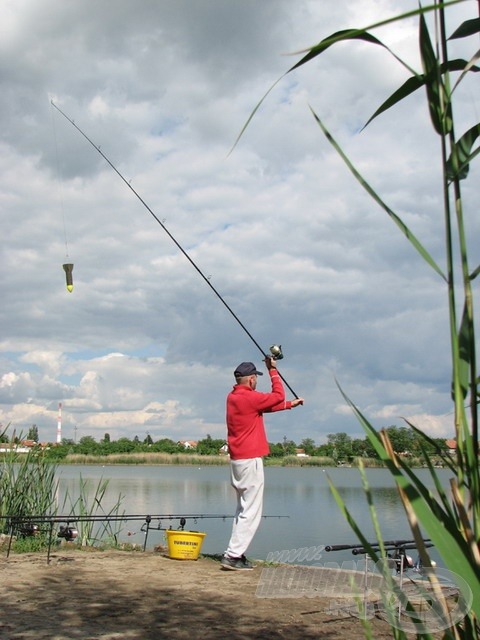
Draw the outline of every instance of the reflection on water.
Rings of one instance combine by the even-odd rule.
[[[187,520],[187,529],[200,530],[207,533],[201,550],[206,553],[220,553],[224,551],[229,538],[235,502],[234,492],[229,483],[229,467],[159,466],[88,466],[67,465],[59,467],[59,504],[63,504],[63,500],[67,492],[74,500],[79,494],[80,478],[88,482],[89,495],[93,494],[100,480],[108,479],[109,483],[103,505],[106,512],[121,498],[122,511],[129,515],[182,515],[195,514],[227,516],[228,518]],[[357,540],[340,511],[330,490],[327,475],[331,479],[352,515],[368,539],[374,539],[372,523],[358,470],[347,468],[324,469],[266,467],[265,472],[266,481],[264,515],[289,517],[264,518],[248,553],[254,558],[266,558],[269,552],[332,544],[355,544]],[[384,539],[411,538],[404,511],[389,473],[382,469],[371,469],[367,474]],[[140,531],[141,523],[133,522],[125,524],[124,540],[128,531],[136,536],[127,540],[143,544],[144,534]],[[353,558],[350,552],[326,554],[325,561],[342,562]],[[151,531],[148,540],[148,547],[164,542],[163,531]],[[444,486],[448,485],[449,471],[438,470]],[[178,527],[178,521],[165,521],[162,526]],[[429,473],[420,471],[423,480],[427,482]]]

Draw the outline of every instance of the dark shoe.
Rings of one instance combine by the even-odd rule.
[[[245,568],[249,569],[253,569],[256,565],[247,559],[245,555],[241,555],[243,556],[241,558],[244,564]]]
[[[253,565],[247,560],[245,556],[239,558],[235,558],[227,556],[223,556],[221,563],[223,569],[228,570],[232,570],[236,571],[241,570],[253,570]]]

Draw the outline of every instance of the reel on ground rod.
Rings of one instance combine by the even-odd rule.
[[[68,542],[73,540],[77,538],[78,534],[78,530],[74,527],[68,526],[69,525],[65,526],[60,526],[57,535],[58,538],[62,538],[66,540]]]

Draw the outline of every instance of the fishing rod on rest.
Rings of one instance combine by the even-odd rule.
[[[161,525],[164,521],[179,520],[179,531],[183,529],[188,519],[195,521],[202,519],[224,519],[236,517],[230,514],[158,514],[154,515],[132,514],[105,514],[79,515],[71,514],[66,516],[38,514],[36,515],[0,515],[0,521],[5,519],[11,532],[7,549],[7,559],[10,554],[14,531],[18,532],[23,536],[33,537],[42,532],[48,533],[47,565],[49,563],[54,534],[54,525],[60,525],[56,535],[68,542],[74,541],[78,536],[77,524],[85,522],[108,523],[117,522],[144,521],[140,531],[145,534],[143,549],[146,550],[148,536],[150,531],[168,530]],[[262,515],[261,518],[289,518],[285,515]],[[151,527],[152,521],[158,521],[158,525]],[[48,529],[44,528],[48,525]]]
[[[257,341],[217,290],[190,256],[184,249],[165,225],[158,217],[139,194],[126,179],[112,162],[99,147],[90,139],[86,133],[51,100],[51,104],[89,143],[104,159],[115,172],[138,199],[185,257],[190,263],[221,302],[258,349],[264,358],[271,357],[276,360],[281,358],[275,354],[274,350],[279,348],[275,345],[271,349],[272,356],[268,356]],[[284,383],[296,399],[299,397],[288,383],[280,372],[278,372]]]
[[[363,554],[367,552],[367,550],[362,544],[358,543],[359,544],[351,544],[325,545],[325,552],[330,552],[348,550],[352,550],[353,555]],[[384,541],[383,545],[386,550],[390,550],[402,547],[410,549],[415,548],[418,546],[414,540],[394,540]],[[373,550],[378,551],[381,545],[377,542],[372,543],[368,543]],[[430,547],[434,546],[429,539],[423,539],[426,547]]]
[[[224,519],[233,518],[234,516],[230,514],[184,514],[177,514],[107,514],[77,515],[73,514],[65,515],[34,515],[11,516],[7,515],[0,516],[0,520],[8,520],[16,525],[35,523],[57,523],[80,522],[118,522],[151,520],[174,520],[191,519],[195,520],[206,519]],[[289,515],[262,515],[262,518],[289,518]]]

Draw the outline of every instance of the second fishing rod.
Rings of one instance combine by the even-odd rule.
[[[280,345],[272,345],[270,348],[270,354],[268,355],[256,340],[218,291],[183,247],[135,189],[106,155],[72,119],[68,116],[51,100],[51,104],[87,141],[104,159],[115,172],[138,199],[193,267],[216,296],[243,330],[263,356],[264,359],[270,357],[276,360],[283,358],[282,350]],[[280,372],[278,372],[285,385],[297,400],[299,397],[288,383]]]

